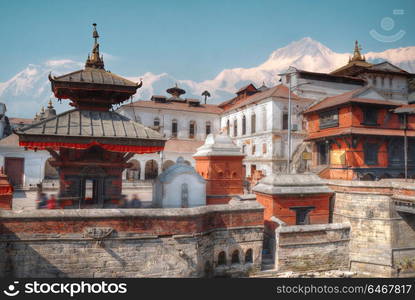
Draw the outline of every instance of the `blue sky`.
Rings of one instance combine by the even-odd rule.
[[[0,0],[0,82],[8,79],[29,64],[38,64],[50,59],[60,59],[67,58],[84,61],[92,45],[91,24],[96,21],[101,38],[101,51],[115,56],[110,61],[106,60],[107,69],[128,76],[135,76],[148,72],[158,73],[166,72],[177,78],[200,80],[211,78],[225,68],[256,66],[264,61],[272,51],[307,35],[338,52],[351,52],[355,38],[363,45],[364,51],[381,51],[385,49],[415,45],[415,1],[382,1],[378,0],[342,1],[277,1],[258,0],[254,1],[209,0],[143,1],[118,0],[106,1],[87,0],[83,1],[13,0]],[[383,34],[380,24],[383,17],[392,17],[396,25],[392,33],[401,29],[407,32],[403,38],[393,43],[382,43],[372,38],[368,32],[373,28]],[[393,15],[393,9],[404,9],[404,15]]]

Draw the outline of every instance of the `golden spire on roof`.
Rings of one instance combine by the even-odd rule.
[[[87,61],[86,62],[85,67],[87,67],[99,69],[104,69],[104,63],[103,58],[104,57],[100,56],[99,49],[99,45],[98,41],[99,35],[96,28],[97,23],[93,23],[93,33],[92,37],[94,38],[94,43],[91,55],[88,55]]]
[[[53,109],[53,106],[51,98],[48,104],[48,108],[50,109]]]
[[[358,61],[365,61],[365,57],[361,55],[361,52],[360,52],[362,49],[361,45],[359,45],[357,39],[355,42],[355,46],[354,50],[353,57],[349,58],[349,62]]]

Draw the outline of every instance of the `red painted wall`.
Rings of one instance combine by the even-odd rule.
[[[243,156],[209,156],[207,157],[196,157],[194,158],[196,162],[195,169],[206,181],[207,204],[221,204],[228,203],[231,198],[230,195],[243,194],[243,169],[242,164]],[[222,196],[220,197],[210,197],[208,196]]]
[[[309,213],[310,219],[310,224],[325,224],[329,222],[330,198],[332,194],[301,195],[271,195],[259,193],[256,193],[257,197],[257,201],[263,205],[265,209],[264,212],[264,225],[271,230],[275,230],[277,226],[276,222],[271,221],[271,217],[275,216],[289,225],[296,225],[296,215],[295,211],[290,209],[291,207],[302,206],[314,206],[315,208]]]

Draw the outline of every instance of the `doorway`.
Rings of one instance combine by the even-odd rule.
[[[24,174],[24,158],[5,157],[5,174],[8,176],[10,184],[14,187],[21,187],[23,186]]]

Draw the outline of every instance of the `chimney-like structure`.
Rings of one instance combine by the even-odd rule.
[[[209,134],[206,139],[205,144],[198,148],[197,153],[193,155],[196,162],[196,170],[206,181],[207,205],[218,204],[227,204],[233,196],[243,194],[243,172],[242,161],[244,157],[239,147],[235,145],[229,136],[221,134]]]
[[[302,174],[272,174],[262,179],[253,189],[258,201],[265,207],[264,216],[264,220],[266,231],[272,232],[276,229],[277,225],[271,218],[275,217],[288,225],[326,224],[329,223],[329,215],[330,199],[333,194],[333,192],[320,177],[314,174],[308,173]]]

